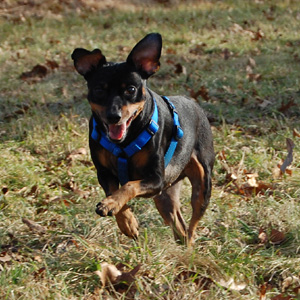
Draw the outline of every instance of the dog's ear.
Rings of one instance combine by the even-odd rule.
[[[161,55],[162,43],[162,36],[158,33],[151,33],[146,36],[139,42],[137,44],[132,50],[129,55],[127,59],[127,63],[133,65],[141,75],[143,79],[146,79],[156,72],[159,68],[160,64],[159,60]]]
[[[106,63],[106,59],[105,57],[99,49],[94,49],[93,51],[89,51],[85,49],[81,48],[76,48],[73,52],[71,56],[74,62],[75,69],[77,70],[79,74],[83,75],[84,77],[98,66],[100,66]]]

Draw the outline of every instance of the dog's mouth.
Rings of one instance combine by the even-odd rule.
[[[131,124],[137,113],[137,109],[130,118],[123,122],[119,124],[109,124],[108,127],[108,135],[111,140],[119,142],[125,139],[128,129]]]

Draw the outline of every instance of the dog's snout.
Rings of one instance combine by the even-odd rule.
[[[107,114],[107,119],[110,124],[115,124],[119,122],[122,116],[120,111],[114,110],[116,111],[108,111]]]

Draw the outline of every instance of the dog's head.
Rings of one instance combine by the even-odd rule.
[[[107,62],[105,57],[99,49],[90,51],[80,48],[75,49],[72,56],[76,70],[86,79],[88,86],[88,99],[94,115],[101,123],[101,127],[112,141],[119,143],[125,140],[129,128],[132,122],[142,111],[146,100],[146,80],[158,70],[160,65],[159,59],[161,54],[162,42],[161,35],[157,33],[151,33],[144,37],[132,50],[127,58],[126,62],[120,63],[115,63]]]

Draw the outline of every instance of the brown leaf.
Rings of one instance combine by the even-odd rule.
[[[96,273],[94,274],[98,275],[101,281],[103,286],[107,286],[109,282],[114,285],[116,285],[122,283],[129,285],[135,281],[135,276],[141,267],[141,265],[137,265],[135,268],[128,272],[122,272],[115,266],[111,264],[105,262],[101,264],[101,271],[98,270],[94,272]]]
[[[260,74],[251,73],[247,73],[247,74],[246,78],[250,81],[252,81],[256,82],[261,80],[262,79],[262,75]]]
[[[59,68],[59,66],[57,62],[49,60],[47,60],[46,63],[47,66],[52,70]]]
[[[3,186],[2,188],[2,192],[5,196],[7,194],[9,190],[7,186]]]
[[[186,68],[179,63],[178,62],[175,66],[175,74],[182,74],[180,73],[186,74]]]
[[[30,230],[31,230],[36,233],[41,234],[45,234],[47,230],[44,226],[40,225],[37,223],[31,220],[24,218],[22,218],[22,222],[28,226]]]
[[[202,43],[197,45],[194,48],[189,51],[191,54],[198,55],[202,55],[204,52],[204,47],[208,46],[206,45],[208,44]]]
[[[293,149],[295,146],[294,142],[291,139],[287,138],[286,137],[286,142],[287,146],[288,154],[282,165],[281,164],[280,169],[282,173],[285,173],[287,167],[292,163],[293,159]]]
[[[260,286],[260,292],[259,290],[260,294],[260,298],[258,299],[262,300],[266,300],[266,294],[267,288],[267,284],[264,284]]]
[[[86,148],[82,148],[84,147],[73,150],[67,157],[67,160],[69,161],[73,161],[81,158],[83,158],[81,157],[87,155],[87,152]]]
[[[12,258],[7,252],[4,252],[0,253],[0,262],[4,263],[8,262],[12,260]]]
[[[34,278],[37,279],[43,278],[45,275],[46,268],[44,267],[41,268],[35,272],[33,274]]]
[[[293,132],[293,136],[296,137],[300,137],[300,132],[298,132],[294,127]]]
[[[289,109],[294,106],[297,106],[297,104],[296,104],[294,99],[289,100],[287,103],[284,103],[282,100],[281,105],[281,106],[278,110],[283,113],[286,113],[288,109]]]
[[[279,231],[275,229],[272,229],[270,235],[270,242],[275,245],[278,245],[282,243],[286,240],[286,237],[284,233]]]
[[[190,95],[191,97],[195,99],[198,99],[199,95],[200,96],[205,100],[207,101],[210,100],[210,99],[207,88],[205,86],[201,86],[201,88],[196,92],[192,89],[191,88]]]
[[[253,41],[258,41],[264,38],[265,36],[266,35],[262,32],[263,31],[259,29],[255,32],[253,32],[253,36],[254,35],[251,39]]]
[[[213,280],[207,277],[201,276],[197,273],[193,271],[181,271],[175,278],[175,282],[179,282],[192,280],[192,281],[197,287],[202,289],[203,290],[209,290],[211,286],[214,282]]]
[[[22,80],[26,80],[34,78],[34,77],[41,78],[45,77],[47,75],[48,71],[46,67],[42,65],[38,64],[37,65],[33,67],[31,71],[25,72],[22,73],[20,77]]]

